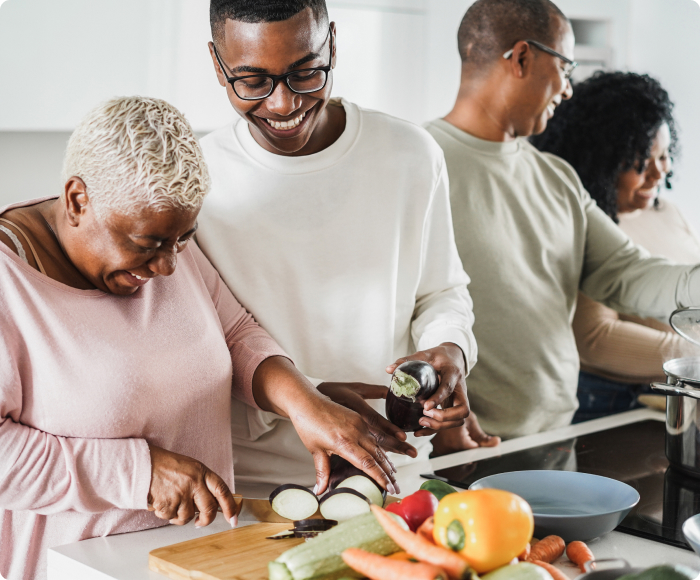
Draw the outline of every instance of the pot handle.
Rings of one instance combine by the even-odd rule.
[[[666,383],[651,383],[650,386],[655,391],[660,391],[666,394],[669,394],[681,396],[689,396],[693,398],[700,399],[700,390],[690,389],[679,387],[673,386]]]
[[[596,559],[585,562],[583,565],[586,572],[591,572],[595,570],[610,569],[616,569],[629,568],[630,564],[625,560],[621,558],[614,558],[612,559]],[[597,567],[601,564],[606,564],[601,568]],[[611,566],[611,564],[616,564],[616,566]]]

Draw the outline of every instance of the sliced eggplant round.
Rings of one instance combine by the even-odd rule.
[[[294,530],[325,531],[337,525],[339,521],[319,518],[307,519],[292,522],[294,525]]]
[[[319,506],[318,498],[309,490],[302,486],[294,484],[284,484],[275,489],[270,495],[269,500],[273,511],[282,517],[292,520],[303,520],[315,514]]]
[[[370,502],[366,496],[355,490],[347,488],[339,488],[329,492],[321,498],[320,507],[321,515],[325,518],[335,520],[339,522],[345,521],[362,514],[370,512]]]
[[[423,361],[407,361],[396,368],[393,375],[389,391],[386,400],[386,413],[388,420],[406,432],[414,432],[423,428],[418,422],[423,415],[423,403],[436,392],[439,384],[439,378],[436,371],[430,364]]]
[[[368,498],[370,502],[381,507],[384,505],[384,501],[386,497],[386,492],[375,480],[343,458],[337,455],[331,455],[331,473],[329,483],[330,489],[345,488],[349,488],[358,491]]]

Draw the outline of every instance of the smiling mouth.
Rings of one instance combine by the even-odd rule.
[[[282,131],[296,129],[306,116],[307,110],[295,118],[288,121],[281,122],[266,118],[265,121],[274,129]]]

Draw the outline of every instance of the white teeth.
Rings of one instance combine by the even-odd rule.
[[[145,280],[148,278],[142,277],[140,276],[130,272],[131,275],[140,280]]]
[[[269,124],[274,128],[280,130],[289,130],[294,128],[298,126],[305,116],[306,111],[296,118],[289,121],[281,122],[274,121],[270,119],[266,119]]]

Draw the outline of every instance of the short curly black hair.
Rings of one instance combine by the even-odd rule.
[[[617,223],[617,178],[623,172],[632,168],[641,171],[644,162],[649,156],[654,139],[660,127],[666,122],[670,130],[671,142],[669,152],[672,157],[677,153],[677,132],[673,114],[674,105],[658,81],[648,76],[634,73],[598,71],[591,77],[575,85],[572,98],[558,107],[545,132],[529,139],[539,150],[554,153],[569,162],[578,173],[584,186],[602,209]],[[666,187],[670,189],[670,172],[666,178]]]
[[[306,8],[310,8],[316,21],[323,23],[329,19],[325,0],[210,0],[210,22],[213,40],[217,43],[222,43],[224,39],[225,20],[230,19],[250,23],[273,22],[287,20]]]

